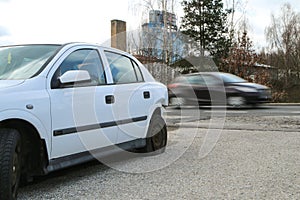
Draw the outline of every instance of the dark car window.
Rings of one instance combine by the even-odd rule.
[[[204,74],[206,75],[202,75],[203,80],[204,78],[205,83],[207,86],[218,85],[222,84],[222,80],[217,77],[210,75]]]
[[[58,78],[66,72],[72,70],[84,70],[88,72],[92,80],[88,83],[84,83],[83,85],[79,84],[74,85],[70,85],[70,87],[91,86],[101,85],[106,84],[105,73],[104,74],[103,66],[98,53],[96,50],[90,49],[83,49],[72,52],[62,63],[61,63],[54,76],[52,80],[52,88],[58,88],[60,84],[59,83]]]
[[[184,77],[179,77],[175,78],[172,82],[173,83],[188,83],[187,79]]]
[[[130,58],[123,55],[107,51],[106,50],[105,54],[108,60],[113,78],[114,83],[118,84],[129,83],[142,82],[143,80],[140,69],[137,65],[134,65],[135,62],[131,59]]]
[[[193,76],[188,76],[187,78],[187,82],[194,85],[205,85],[205,81],[204,80],[201,76],[202,75],[197,75]]]
[[[239,77],[232,74],[228,74],[224,73],[225,74],[220,74],[221,78],[223,79],[224,83],[238,83],[245,82],[247,81]]]

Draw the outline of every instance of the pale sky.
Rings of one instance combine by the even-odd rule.
[[[128,10],[128,4],[127,0],[110,0],[106,1],[94,0],[0,0],[0,44],[7,43],[59,43],[79,41],[80,42],[86,42],[101,43],[109,39],[110,33],[110,21],[113,19],[127,20]]]
[[[117,19],[127,21],[127,30],[140,24],[139,16],[132,16],[134,12],[128,4],[133,1],[127,0],[110,0],[106,1],[94,0],[0,0],[0,45],[23,43],[61,43],[78,41],[83,42],[103,43],[110,40],[110,20]],[[300,5],[299,0],[248,0],[246,10],[249,23],[251,28],[250,33],[251,38],[256,46],[262,46],[265,42],[264,30],[266,26],[270,24],[271,13],[279,13],[280,8],[285,2],[289,2],[297,12],[300,12]]]
[[[256,47],[258,48],[262,47],[266,45],[265,35],[264,32],[266,27],[270,25],[271,21],[271,13],[275,14],[275,16],[279,16],[280,14],[280,10],[283,4],[285,3],[289,3],[291,4],[294,11],[300,13],[300,1],[298,0],[248,0],[246,9],[248,21],[250,25],[250,35],[251,39]]]

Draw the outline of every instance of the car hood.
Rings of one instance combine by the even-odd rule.
[[[269,89],[268,87],[260,84],[247,82],[243,82],[239,83],[230,83],[227,85],[234,86],[249,87],[257,89]]]
[[[0,80],[0,89],[2,89],[15,86],[22,84],[24,81],[25,80]]]

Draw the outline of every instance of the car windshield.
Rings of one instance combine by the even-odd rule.
[[[224,83],[240,83],[245,82],[247,81],[239,77],[232,74],[228,74],[224,73],[225,74],[220,74],[221,78],[223,79]]]
[[[47,61],[50,57],[54,55],[56,51],[60,46],[58,45],[24,45],[22,46],[12,46],[0,47],[0,80],[23,80],[28,79],[34,76],[41,71],[43,66]]]

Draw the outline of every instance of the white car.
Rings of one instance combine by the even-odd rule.
[[[141,152],[163,152],[167,142],[167,132],[166,125],[163,115],[163,107],[168,105],[168,95],[167,88],[162,84],[157,82],[140,62],[129,54],[118,50],[92,44],[78,43],[71,43],[63,45],[20,45],[0,47],[0,167],[0,199],[16,199],[18,186],[21,177],[25,180],[29,180],[34,176],[43,175],[53,171],[88,161],[101,154],[101,152],[113,149],[126,150],[135,150]]]

